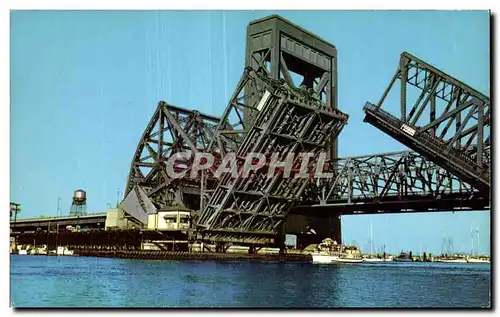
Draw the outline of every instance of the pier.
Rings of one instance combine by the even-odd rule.
[[[251,261],[274,262],[311,262],[313,258],[308,254],[253,254],[231,253],[218,253],[184,252],[158,251],[147,251],[143,250],[129,251],[102,251],[82,250],[75,253],[80,256],[104,257],[111,258],[134,259],[157,260],[197,260],[220,261]]]

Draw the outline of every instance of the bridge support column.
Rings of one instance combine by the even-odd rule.
[[[275,240],[275,247],[279,248],[280,249],[279,254],[284,253],[286,249],[286,244],[285,246],[286,240],[286,223],[282,223],[279,228],[278,231],[278,233]]]
[[[297,236],[297,248],[302,249],[311,244],[319,244],[324,238],[330,238],[334,240],[338,243],[342,243],[341,220],[340,214],[330,214],[327,216],[315,217],[303,215],[291,214],[287,217],[286,224],[286,234],[293,234]]]

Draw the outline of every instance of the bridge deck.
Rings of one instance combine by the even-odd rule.
[[[104,228],[106,219],[106,213],[99,213],[95,214],[91,214],[80,216],[66,216],[58,217],[36,218],[26,218],[18,219],[15,221],[11,220],[10,224],[11,228],[16,228],[16,230],[23,230],[31,229],[35,230],[38,228],[44,229],[49,227],[55,227],[59,226],[61,227],[71,225],[75,226],[78,225],[85,225],[93,227],[98,225],[99,223],[102,228]]]

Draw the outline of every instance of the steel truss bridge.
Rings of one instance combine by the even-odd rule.
[[[470,183],[480,190],[483,194],[488,195],[490,191],[491,164],[490,159],[490,102],[489,98],[465,84],[433,67],[414,56],[404,52],[401,57],[397,71],[377,105],[367,103],[364,109],[366,114],[365,120],[405,145],[421,154],[428,159],[448,170],[459,178]],[[393,90],[398,90],[396,98],[399,102],[399,115],[393,115],[381,108],[387,102],[388,96]],[[398,81],[400,87],[396,88]]]
[[[160,102],[144,132],[132,160],[124,198],[119,206],[131,216],[146,223],[148,213],[179,208],[191,210],[193,223],[191,239],[223,243],[273,244],[277,235],[283,234],[283,225],[288,215],[296,214],[320,217],[343,214],[421,212],[461,210],[490,210],[491,175],[490,100],[481,93],[406,52],[402,53],[396,72],[378,104],[365,104],[366,121],[408,147],[408,151],[343,158],[337,158],[337,139],[349,116],[337,108],[337,56],[335,47],[277,15],[251,22],[248,26],[246,68],[221,117],[216,117]],[[267,156],[277,152],[279,161],[284,161],[289,153],[309,152],[318,161],[321,152],[328,152],[326,171],[332,173],[330,178],[285,178],[282,169],[268,178],[269,163],[246,178],[228,173],[219,178],[213,177],[215,168],[194,173],[196,177],[170,178],[166,170],[168,159],[180,152],[189,154],[175,160],[173,171],[191,173],[195,153],[211,153],[215,159],[215,166],[229,163],[224,161],[227,153],[235,153],[236,164],[241,167],[248,152],[258,152]],[[294,158],[291,162],[296,168],[300,163],[300,159]]]

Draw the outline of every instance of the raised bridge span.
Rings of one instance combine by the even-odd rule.
[[[406,151],[339,158],[337,140],[349,118],[338,103],[337,74],[337,48],[324,40],[277,15],[250,22],[247,30],[246,67],[221,117],[204,114],[161,101],[145,129],[133,156],[121,207],[128,216],[146,224],[149,214],[180,208],[191,211],[192,221],[190,239],[209,242],[255,244],[276,244],[286,232],[298,233],[314,225],[319,239],[328,236],[341,240],[340,215],[352,214],[490,210],[491,171],[490,102],[488,97],[426,62],[406,52],[402,53],[396,72],[377,104],[367,103],[364,108],[365,120],[410,149]],[[296,154],[305,150],[318,159],[322,151],[328,154],[326,165],[331,178],[289,179],[277,172],[271,179],[264,176],[266,169],[252,174],[250,178],[210,177],[209,171],[202,171],[197,178],[171,178],[167,172],[167,162],[175,153],[185,152],[190,155],[173,167],[180,169],[191,164],[196,153],[210,153],[219,161],[229,152],[237,153],[237,160],[252,151],[267,155],[272,151],[280,153],[282,160],[288,153]],[[397,115],[386,109],[400,109]]]
[[[337,51],[335,46],[279,16],[271,16],[250,23],[247,30],[246,68],[221,117],[212,116],[160,102],[140,141],[132,161],[125,198],[120,207],[139,218],[166,207],[179,205],[193,210],[195,240],[260,243],[290,230],[300,231],[287,224],[287,219],[297,214],[308,219],[301,221],[302,225],[317,222],[329,223],[323,233],[340,239],[340,215],[351,214],[486,210],[490,209],[490,98],[409,53],[403,52],[396,72],[378,104],[365,106],[366,121],[408,146],[408,151],[375,154],[338,159],[337,139],[349,116],[339,109],[337,83]],[[306,149],[318,157],[320,151],[328,151],[327,166],[333,177],[292,182],[278,174],[269,179],[258,173],[247,179],[224,177],[216,179],[203,172],[197,179],[171,179],[165,172],[166,160],[175,153],[185,151],[194,156],[198,152],[212,153],[219,159],[230,151],[242,155],[252,151],[278,151],[284,155]],[[402,114],[395,116],[381,108],[392,90],[396,91]],[[302,82],[295,82],[293,73],[301,76]]]

